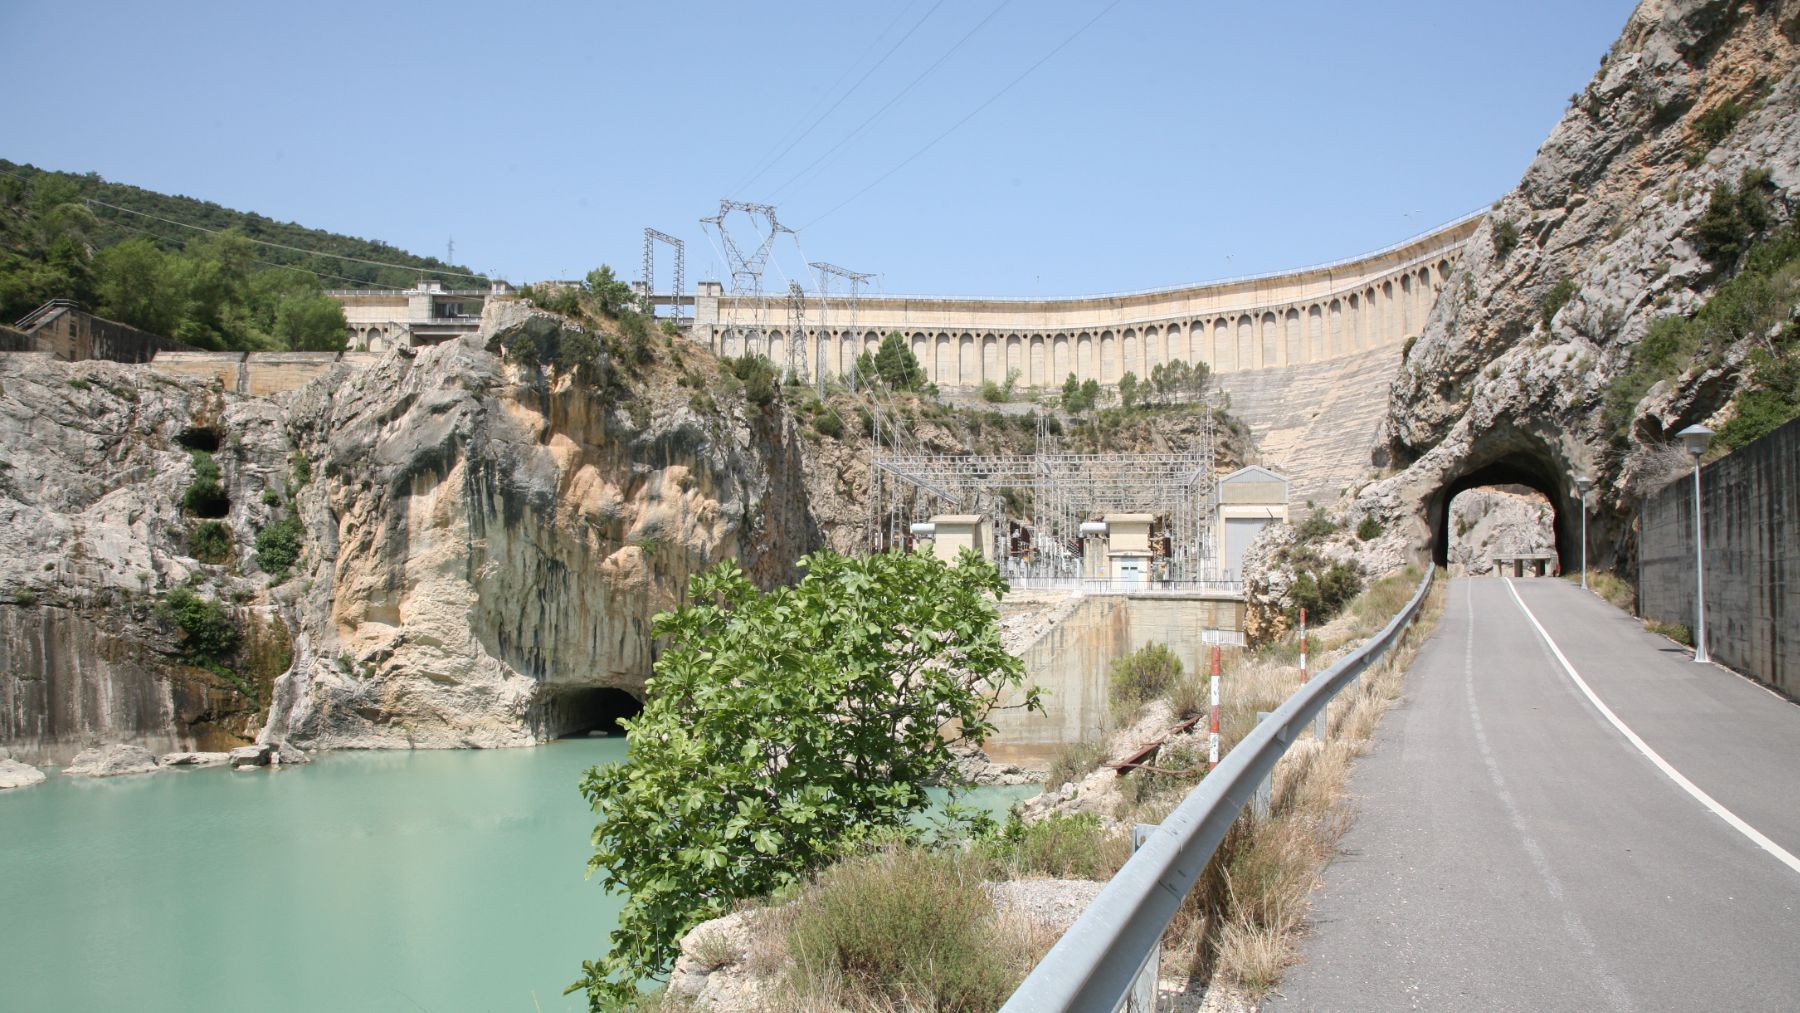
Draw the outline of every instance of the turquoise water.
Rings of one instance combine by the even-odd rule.
[[[586,960],[602,955],[620,903],[583,878],[593,820],[575,786],[584,768],[624,757],[623,738],[560,741],[534,750],[325,753],[305,768],[237,773],[219,768],[93,780],[53,777],[42,786],[0,793],[0,1010],[267,1011],[521,1011],[586,1009],[582,1000],[560,994]],[[1036,788],[984,789],[973,800],[999,812]]]

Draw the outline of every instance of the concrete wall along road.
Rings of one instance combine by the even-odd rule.
[[[1044,766],[1062,746],[1100,737],[1109,724],[1108,687],[1113,661],[1154,641],[1172,647],[1188,672],[1204,662],[1210,648],[1201,642],[1207,630],[1242,631],[1242,600],[1196,595],[1089,595],[1075,610],[1020,653],[1026,669],[1026,684],[1041,688],[1045,713],[1029,715],[1022,710],[1001,710],[995,716],[996,731],[984,748],[998,761]],[[1018,693],[1002,699],[1002,706],[1019,702]]]
[[[270,396],[299,388],[328,373],[340,363],[356,370],[365,369],[380,356],[363,353],[303,352],[185,352],[175,353],[163,352],[152,361],[151,368],[160,373],[218,382],[226,391],[253,396]]]
[[[1789,694],[1800,697],[1800,420],[1794,420],[1768,436],[1702,469],[1708,648],[1713,658]],[[1695,621],[1695,564],[1692,478],[1687,476],[1647,498],[1641,511],[1639,601],[1643,617],[1693,628]]]

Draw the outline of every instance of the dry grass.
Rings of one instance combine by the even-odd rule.
[[[977,845],[975,858],[987,864],[985,869],[990,879],[1020,879],[1036,877],[1070,879],[1107,880],[1130,858],[1131,847],[1128,836],[1110,831],[1096,815],[1056,813],[1028,825],[1012,823],[1002,838],[989,844]]]
[[[689,955],[707,972],[738,962],[743,956],[726,933],[719,931],[712,931],[701,934],[693,940]]]
[[[1687,626],[1676,623],[1669,623],[1655,620],[1645,619],[1643,622],[1645,629],[1652,633],[1663,636],[1685,647],[1692,647],[1694,643],[1692,633]]]
[[[1055,938],[1024,919],[998,917],[983,885],[982,864],[963,855],[899,847],[847,860],[826,870],[794,906],[784,934],[790,960],[784,991],[798,1005],[784,1008],[989,1010],[999,1007]]]
[[[1382,662],[1341,693],[1328,710],[1328,741],[1307,738],[1295,743],[1274,771],[1271,811],[1260,820],[1248,811],[1236,821],[1165,935],[1165,973],[1208,977],[1257,999],[1271,990],[1294,959],[1310,908],[1310,895],[1348,825],[1349,815],[1340,803],[1353,758],[1367,749],[1381,716],[1400,691],[1403,672],[1442,613],[1443,585],[1430,590],[1418,618]],[[1253,726],[1256,710],[1272,710],[1298,686],[1298,673],[1277,652],[1261,652],[1237,665],[1222,679],[1222,739],[1233,745]],[[1377,582],[1348,612],[1348,622],[1364,635],[1379,629],[1405,604],[1418,580],[1416,575]],[[1140,807],[1140,819],[1168,810],[1175,802],[1165,797]]]
[[[1607,571],[1589,570],[1587,575],[1589,589],[1616,607],[1629,614],[1635,613],[1636,601],[1635,590],[1632,584],[1616,575]],[[1581,575],[1578,571],[1564,578],[1579,583]]]
[[[747,953],[731,955],[752,974],[780,982],[773,1007],[781,1013],[910,1009],[954,1010],[996,1008],[1055,940],[1056,933],[1017,915],[997,915],[981,880],[1052,876],[1106,879],[1129,857],[1129,842],[1092,816],[1059,815],[1007,833],[1009,837],[951,853],[896,847],[850,859],[826,870],[792,902],[764,911]],[[1310,911],[1310,895],[1349,822],[1341,800],[1353,757],[1366,750],[1380,718],[1400,690],[1402,673],[1442,611],[1442,584],[1430,592],[1419,618],[1383,662],[1339,694],[1328,712],[1330,735],[1324,743],[1308,737],[1296,742],[1275,770],[1270,813],[1259,819],[1247,811],[1235,823],[1165,934],[1164,974],[1189,974],[1258,998],[1274,988],[1293,960]],[[1222,747],[1228,749],[1253,728],[1257,710],[1272,711],[1301,684],[1291,647],[1253,653],[1230,652],[1222,679]],[[1125,779],[1124,821],[1160,822],[1196,782],[1205,757],[1195,738],[1183,738],[1166,745],[1156,771],[1139,770]],[[1411,594],[1394,591],[1398,578],[1370,587],[1371,604],[1356,602],[1338,624],[1350,630],[1378,630]],[[1065,748],[1054,764],[1049,786],[1079,779],[1105,759],[1100,743]],[[1205,673],[1178,681],[1170,695],[1205,694]],[[704,963],[727,955],[696,953]]]
[[[1055,755],[1049,767],[1044,785],[1046,791],[1054,790],[1066,783],[1080,780],[1107,759],[1105,743],[1098,741],[1084,741],[1062,746]]]

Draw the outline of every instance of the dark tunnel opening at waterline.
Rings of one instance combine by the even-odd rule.
[[[586,736],[590,734],[623,735],[625,730],[616,723],[619,719],[636,717],[642,711],[642,701],[628,691],[614,687],[568,686],[546,686],[540,688],[533,702],[532,723],[540,738],[568,738]]]

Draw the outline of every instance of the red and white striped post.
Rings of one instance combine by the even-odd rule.
[[[1220,646],[1214,645],[1211,654],[1210,701],[1210,731],[1208,743],[1209,761],[1209,770],[1216,767],[1219,761],[1220,707]]]
[[[1306,610],[1302,606],[1299,611],[1299,631],[1300,641],[1299,666],[1303,684],[1308,680],[1308,674]]]

